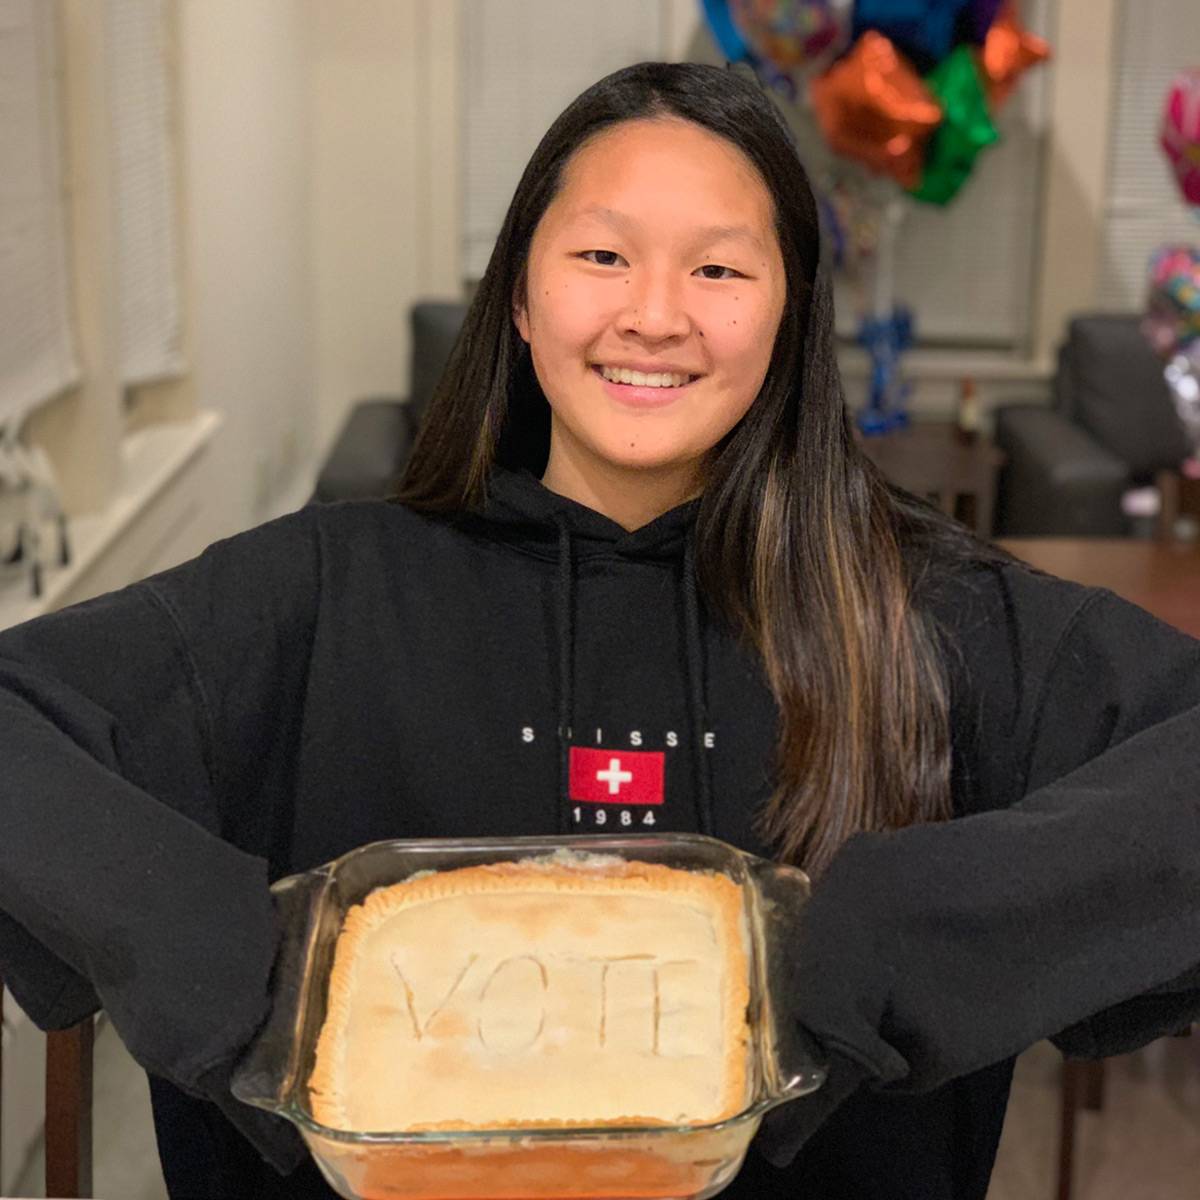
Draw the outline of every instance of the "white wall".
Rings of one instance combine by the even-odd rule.
[[[344,6],[313,0],[308,10],[316,38],[311,92],[314,104],[313,185],[313,256],[315,268],[317,439],[322,446],[330,443],[350,398],[375,393],[403,393],[407,364],[407,302],[411,299],[419,242],[416,220],[416,83],[417,27],[415,5],[404,0],[353,0]]]
[[[227,418],[216,449],[228,488],[219,498],[219,526],[232,532],[294,507],[308,497],[316,470],[355,400],[369,394],[406,392],[409,368],[408,310],[418,298],[455,298],[459,295],[458,5],[417,0],[182,0],[180,41],[186,159],[184,197],[197,406],[218,408]]]
[[[416,298],[456,299],[460,295],[458,90],[460,71],[457,4],[424,0],[307,0],[314,47],[312,94],[314,110],[312,239],[315,277],[317,444],[324,451],[331,443],[354,400],[373,394],[406,394],[409,376],[409,309]]]
[[[190,317],[196,404],[223,412],[226,421],[214,449],[220,488],[212,498],[214,527],[229,532],[255,524],[288,507],[310,480],[315,437],[314,275],[312,261],[312,30],[307,5],[295,0],[182,0],[179,35],[188,280],[186,304]]]

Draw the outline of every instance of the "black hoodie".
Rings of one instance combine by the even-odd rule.
[[[263,1019],[277,932],[266,883],[380,838],[699,830],[763,855],[753,820],[770,793],[777,714],[759,662],[702,608],[691,572],[693,502],[630,534],[603,516],[549,492],[531,475],[497,471],[484,514],[436,519],[381,500],[309,508],[212,546],[195,560],[119,591],[0,633],[0,974],[39,1026],[63,1027],[101,1006],[150,1077],[161,1153],[171,1197],[331,1196],[287,1126],[230,1099],[229,1067]],[[983,1200],[1002,1122],[1013,1055],[1044,1036],[1077,1053],[1118,1052],[1181,1026],[1200,1012],[1200,645],[1114,597],[1009,565],[928,565],[917,592],[942,629],[952,697],[954,822],[852,837],[818,885],[798,936],[805,969],[794,983],[801,1020],[832,1057],[831,1085],[772,1114],[727,1196]],[[284,1180],[262,1162],[243,1134],[292,1175]]]

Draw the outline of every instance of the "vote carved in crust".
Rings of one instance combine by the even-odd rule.
[[[518,954],[503,958],[490,965],[477,954],[470,954],[440,998],[428,984],[412,978],[397,954],[390,961],[402,989],[403,1007],[417,1043],[438,1035],[439,1018],[457,1016],[452,1026],[462,1026],[464,1017],[471,1034],[488,1051],[502,1054],[527,1053],[554,1032],[547,1028],[555,982],[583,971],[594,1006],[595,1046],[604,1051],[620,1040],[622,1049],[647,1052],[655,1056],[673,1057],[664,1051],[664,1025],[682,1010],[664,1004],[663,974],[666,970],[698,966],[696,959],[664,959],[652,954],[641,954],[568,958],[554,955]],[[624,1024],[625,1037],[614,1038],[611,1017],[614,969],[639,972],[638,986],[645,997],[643,1021],[636,1022],[641,1031],[633,1035],[640,1045],[630,1045],[629,1023]],[[519,994],[520,1002],[501,1011],[495,1001],[498,984],[508,987],[508,995]]]

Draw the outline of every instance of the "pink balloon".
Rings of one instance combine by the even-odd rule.
[[[1186,201],[1192,205],[1200,205],[1200,67],[1182,71],[1172,82],[1165,100],[1160,132],[1160,144],[1170,162]]]

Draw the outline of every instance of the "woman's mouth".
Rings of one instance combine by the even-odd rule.
[[[701,376],[668,376],[667,379],[687,379],[685,383],[663,383],[663,375],[650,376],[659,381],[658,385],[651,383],[627,383],[605,378],[601,366],[593,365],[592,370],[610,398],[623,405],[638,409],[664,408],[677,400],[693,386]]]

